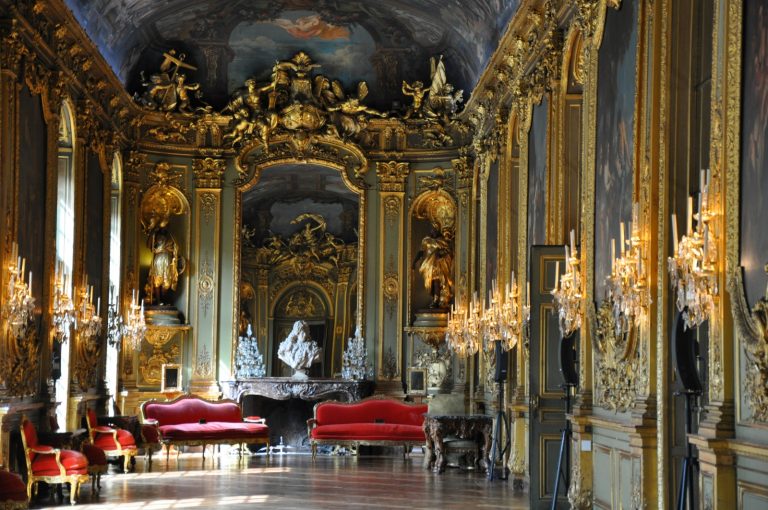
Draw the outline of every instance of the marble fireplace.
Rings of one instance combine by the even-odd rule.
[[[313,408],[316,403],[323,400],[356,401],[373,394],[374,386],[373,381],[357,381],[338,379],[312,379],[301,381],[277,377],[265,377],[224,382],[224,390],[227,397],[238,402],[242,406],[244,416],[258,415],[266,419],[270,429],[270,444],[278,445],[282,436],[283,444],[297,448],[308,445],[306,420],[313,416]]]

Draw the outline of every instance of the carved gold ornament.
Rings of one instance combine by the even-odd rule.
[[[744,388],[744,393],[751,410],[751,419],[756,422],[768,422],[768,287],[765,296],[759,299],[750,312],[745,295],[741,267],[729,277],[729,291],[732,298],[732,305],[734,320],[738,333],[742,337],[747,363]],[[768,274],[768,263],[765,268]]]
[[[320,74],[312,74],[313,70],[320,67],[305,52],[299,52],[290,60],[276,62],[273,67],[270,82],[260,84],[253,78],[249,78],[241,89],[236,92],[221,113],[232,115],[231,128],[223,137],[234,148],[245,148],[252,142],[263,144],[268,150],[272,139],[286,134],[307,146],[312,145],[315,136],[324,135],[346,139],[357,139],[366,127],[371,116],[384,117],[388,115],[366,106],[362,102],[368,94],[367,82],[359,81],[355,95],[345,92],[340,81]]]
[[[181,191],[175,186],[175,182],[180,178],[179,174],[173,172],[169,163],[161,162],[156,165],[151,174],[154,184],[143,193],[140,206],[141,222],[144,232],[149,235],[158,230],[167,227],[171,217],[187,213],[186,199]]]
[[[594,341],[596,358],[595,379],[596,402],[603,407],[614,412],[622,412],[634,406],[635,399],[648,380],[648,362],[647,351],[644,344],[638,341],[637,328],[633,327],[626,330],[620,325],[614,312],[616,306],[610,298],[603,301],[593,322],[595,334]]]

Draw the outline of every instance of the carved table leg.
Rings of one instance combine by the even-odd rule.
[[[492,446],[492,439],[491,426],[486,426],[482,431],[484,439],[484,443],[482,451],[482,462],[481,464],[487,472],[490,467],[489,464],[489,457]]]
[[[447,462],[444,452],[445,447],[443,439],[443,431],[438,429],[433,432],[435,432],[433,436],[433,442],[435,446],[435,450],[436,458],[435,462],[434,471],[438,473],[443,473]]]
[[[435,462],[435,448],[432,435],[432,429],[431,425],[427,419],[424,424],[424,428],[426,440],[427,455],[426,456],[427,461],[425,464],[426,469],[430,469],[434,466]]]

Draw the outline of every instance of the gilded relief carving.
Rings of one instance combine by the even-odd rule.
[[[388,161],[390,162],[377,162],[376,167],[376,171],[380,189],[381,191],[394,192],[403,192],[405,189],[405,183],[410,172],[410,164],[406,162]]]
[[[211,354],[208,350],[207,346],[204,343],[197,355],[197,360],[194,371],[194,374],[201,379],[206,379],[212,377],[212,363]]]
[[[215,217],[216,208],[218,200],[216,194],[209,192],[204,192],[199,195],[200,204],[200,208],[202,213],[203,219],[206,224],[210,223],[211,219]]]
[[[198,279],[198,294],[199,304],[203,311],[203,315],[207,315],[211,306],[215,287],[214,272],[207,257],[203,262],[200,268],[200,273]]]
[[[208,157],[194,160],[193,167],[197,188],[221,188],[226,165],[226,160]]]
[[[747,370],[745,376],[744,392],[751,411],[751,420],[759,422],[768,422],[768,288],[765,296],[760,299],[750,311],[746,300],[741,272],[737,270],[732,273],[729,279],[729,289],[732,299],[732,307],[735,327],[743,341],[744,351],[747,361]]]
[[[159,386],[161,382],[161,372],[163,364],[181,364],[181,334],[190,327],[186,326],[156,326],[148,325],[143,344],[138,356],[139,374],[139,386]]]

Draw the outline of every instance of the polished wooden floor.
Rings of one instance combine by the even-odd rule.
[[[450,469],[439,475],[423,468],[423,456],[415,453],[408,459],[397,456],[320,456],[314,461],[307,455],[273,455],[268,462],[265,456],[244,457],[239,463],[237,456],[223,453],[210,460],[208,452],[204,468],[199,454],[183,454],[178,461],[172,456],[167,465],[163,454],[154,460],[151,471],[147,471],[143,459],[137,460],[135,473],[111,474],[103,476],[101,495],[90,496],[90,483],[83,486],[77,509],[157,510],[170,509],[199,509],[224,507],[235,509],[260,507],[284,510],[384,508],[421,509],[523,509],[528,507],[526,495],[514,493],[510,482],[496,480],[490,483],[482,473]],[[60,508],[69,506],[67,496],[62,504],[55,499],[39,499],[32,502],[31,508]]]

